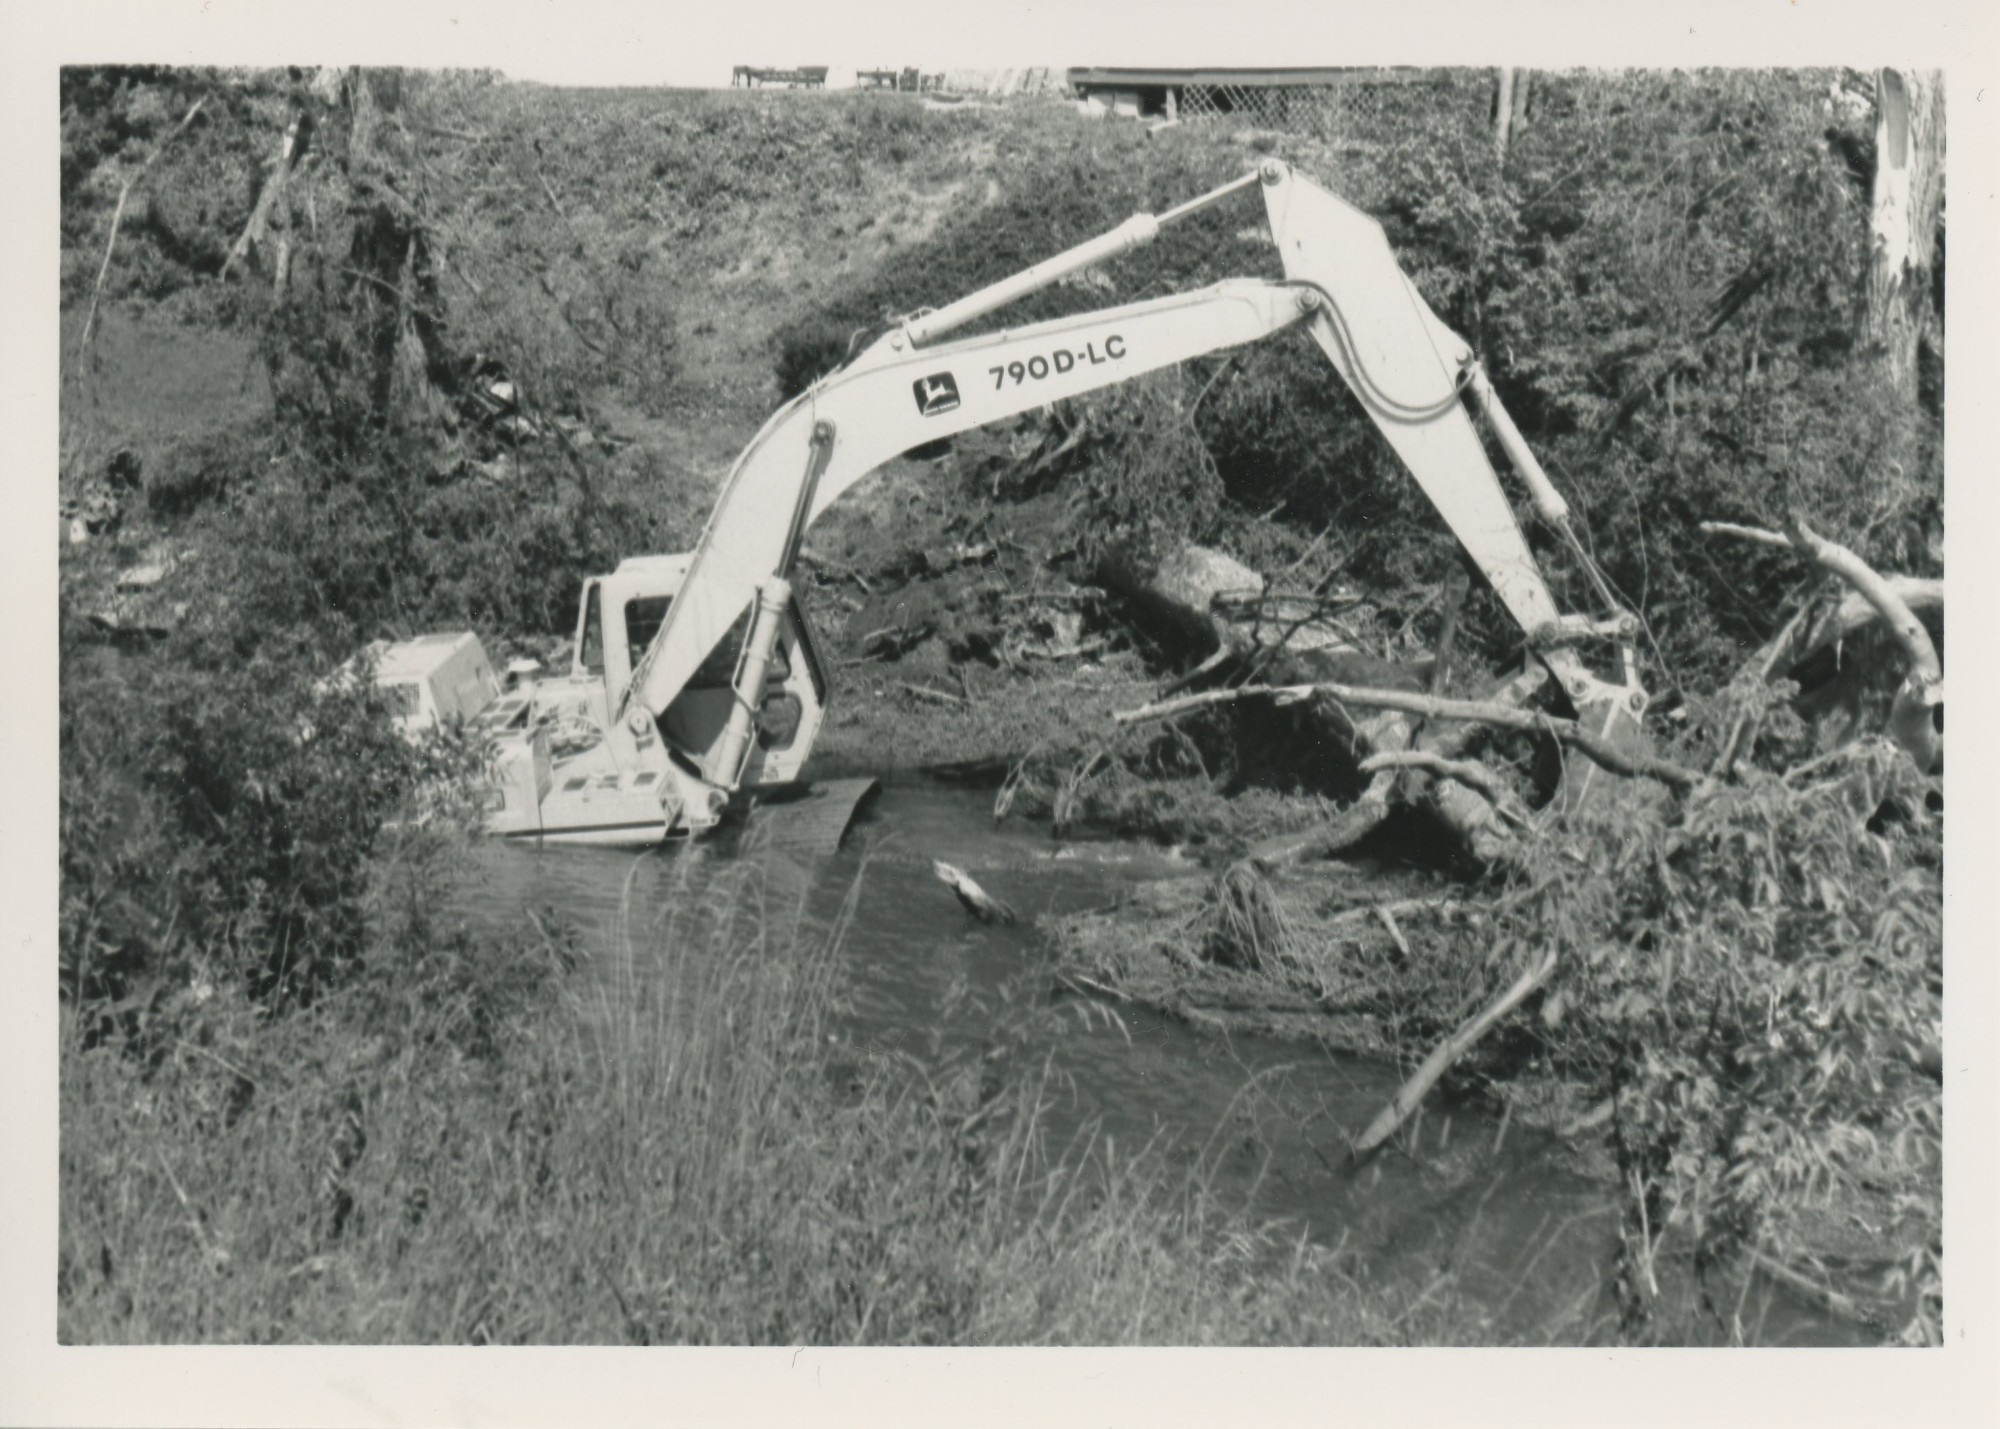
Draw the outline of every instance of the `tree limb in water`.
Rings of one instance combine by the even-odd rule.
[[[1437,720],[1468,721],[1528,732],[1545,733],[1585,754],[1603,768],[1622,775],[1650,777],[1684,792],[1697,786],[1705,779],[1700,773],[1651,755],[1625,751],[1569,720],[1486,701],[1464,701],[1402,691],[1320,682],[1293,686],[1248,686],[1204,692],[1116,713],[1113,719],[1122,724],[1172,717],[1192,709],[1249,698],[1269,698],[1281,705],[1299,702],[1318,694],[1341,703],[1404,711]]]
[[[1354,1144],[1353,1155],[1364,1156],[1386,1141],[1410,1116],[1444,1073],[1501,1019],[1548,979],[1557,965],[1556,955],[1552,950],[1489,1005],[1457,1029],[1430,1054]]]

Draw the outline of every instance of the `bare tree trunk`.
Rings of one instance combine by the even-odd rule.
[[[1870,215],[1871,251],[1862,318],[1862,339],[1878,359],[1885,382],[1908,403],[1915,404],[1918,390],[1917,355],[1931,305],[1929,279],[1942,199],[1945,126],[1943,82],[1939,71],[1882,69],[1877,76],[1876,163]]]
[[[1494,131],[1495,145],[1499,166],[1504,170],[1513,126],[1516,85],[1516,69],[1501,66],[1498,70],[1494,116]]]
[[[226,258],[221,276],[226,279],[236,265],[247,257],[253,248],[263,244],[274,216],[289,231],[288,215],[283,211],[288,177],[298,159],[303,114],[295,111],[281,141],[279,156],[242,232]]]
[[[1499,168],[1505,169],[1512,137],[1525,125],[1532,71],[1503,67],[1497,70],[1496,92],[1493,113],[1494,141]]]

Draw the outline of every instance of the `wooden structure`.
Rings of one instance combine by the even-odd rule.
[[[1262,127],[1305,133],[1322,139],[1337,138],[1352,102],[1384,87],[1436,83],[1437,72],[1425,69],[1346,68],[1174,69],[1117,67],[1072,67],[1068,72],[1069,87],[1080,99],[1098,101],[1109,113],[1138,118],[1158,116],[1170,120],[1191,121],[1235,117]]]
[[[856,72],[857,86],[862,88],[895,90],[901,92],[934,92],[943,88],[944,77],[942,73],[925,73],[913,67],[906,67],[900,70],[860,70]]]
[[[768,85],[780,85],[787,88],[823,88],[829,71],[828,66],[810,66],[787,69],[765,68],[739,65],[733,67],[731,87],[753,88]]]

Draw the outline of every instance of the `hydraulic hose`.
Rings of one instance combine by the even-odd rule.
[[[1306,289],[1316,294],[1349,370],[1356,395],[1372,412],[1386,420],[1409,425],[1420,425],[1437,419],[1458,404],[1469,379],[1469,370],[1461,372],[1445,395],[1429,403],[1409,403],[1390,395],[1364,364],[1345,315],[1331,293],[1322,285],[1310,279],[1292,279],[1287,285]]]

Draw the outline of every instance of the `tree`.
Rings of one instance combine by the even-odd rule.
[[[1870,212],[1871,252],[1865,287],[1861,337],[1889,388],[1913,406],[1918,394],[1918,348],[1926,333],[1931,314],[1930,277],[1943,197],[1945,123],[1942,79],[1937,71],[1884,69],[1877,75],[1876,161]]]

